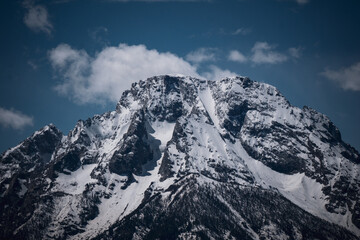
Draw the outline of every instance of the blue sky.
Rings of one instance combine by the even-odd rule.
[[[81,0],[23,1],[5,0],[0,2],[0,21],[2,32],[0,40],[0,152],[15,145],[46,124],[53,123],[65,134],[75,125],[76,121],[114,109],[122,91],[130,86],[131,82],[157,74],[178,73],[214,79],[238,74],[248,76],[252,79],[276,86],[293,105],[300,107],[307,105],[328,116],[339,128],[345,141],[360,150],[360,31],[360,1],[290,0],[251,0],[169,1],[163,0],[151,1]]]

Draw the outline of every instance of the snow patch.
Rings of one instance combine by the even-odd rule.
[[[265,188],[275,188],[286,198],[301,208],[315,216],[319,217],[329,222],[335,223],[344,227],[354,232],[359,235],[360,231],[351,221],[351,214],[349,211],[344,215],[328,212],[325,207],[325,204],[327,204],[326,195],[324,195],[322,191],[323,185],[308,177],[303,173],[299,173],[291,175],[283,174],[275,171],[265,165],[259,161],[250,157],[240,143],[237,141],[233,146],[233,150],[240,156],[244,159],[245,163],[253,174],[258,184],[259,184]],[[229,147],[231,144],[229,141],[228,143]]]
[[[140,205],[144,198],[145,191],[152,185],[155,191],[160,191],[165,189],[173,183],[172,179],[160,183],[160,175],[158,174],[163,154],[162,152],[161,158],[157,160],[155,168],[147,172],[147,174],[140,176],[134,175],[135,181],[129,185],[126,189],[122,189],[122,183],[125,181],[126,177],[115,174],[106,173],[105,176],[108,180],[109,186],[112,185],[112,189],[107,188],[105,192],[111,196],[107,198],[102,197],[101,202],[98,206],[99,210],[99,215],[94,219],[88,222],[84,233],[76,236],[76,239],[88,239],[105,230],[112,224],[118,220],[120,220],[135,210]],[[151,124],[154,131],[151,135],[161,142],[160,149],[165,149],[167,142],[171,140],[175,124],[176,123],[169,123],[165,121],[163,122],[158,121]]]
[[[90,183],[94,183],[98,181],[96,179],[92,179],[90,175],[92,171],[97,165],[98,164],[90,164],[88,165],[84,165],[76,171],[72,172],[68,175],[63,173],[58,173],[58,177],[56,180],[54,188],[53,187],[52,192],[64,192],[72,195],[81,194],[85,189],[86,184]]]
[[[155,121],[155,122],[151,124],[151,125],[155,132],[151,134],[154,138],[161,141],[160,147],[160,151],[163,152],[165,150],[167,142],[171,140],[173,133],[175,125],[175,123],[170,123],[166,121]]]
[[[213,122],[218,130],[218,131],[222,132],[219,119],[216,113],[216,105],[215,101],[213,97],[209,86],[208,86],[203,90],[199,90],[199,96],[201,100],[202,104],[203,104],[210,117]]]

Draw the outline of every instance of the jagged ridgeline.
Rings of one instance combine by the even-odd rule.
[[[165,76],[153,77],[133,84],[130,90],[124,92],[114,111],[99,115],[77,123],[74,129],[65,137],[54,125],[46,126],[18,145],[0,155],[0,239],[358,239],[360,235],[360,156],[356,150],[342,141],[340,132],[326,116],[306,107],[302,109],[292,106],[276,88],[267,84],[253,81],[245,77],[226,78],[219,81],[207,81],[189,77]]]

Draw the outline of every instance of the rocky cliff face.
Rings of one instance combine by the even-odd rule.
[[[306,107],[302,109],[292,106],[275,87],[243,77],[229,78],[218,81],[207,81],[189,77],[167,76],[157,76],[133,84],[130,90],[124,92],[114,111],[92,117],[85,121],[79,121],[68,135],[64,136],[52,125],[47,126],[14,148],[10,149],[1,155],[0,239],[197,239],[357,239],[360,235],[360,156],[356,150],[342,141],[340,132],[326,116]]]

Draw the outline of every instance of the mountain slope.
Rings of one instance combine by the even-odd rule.
[[[249,239],[356,239],[360,235],[359,154],[354,148],[343,142],[339,131],[327,117],[307,107],[300,109],[293,106],[272,86],[242,77],[228,78],[218,81],[206,81],[189,77],[169,76],[158,76],[133,84],[130,90],[124,92],[114,111],[78,122],[73,130],[65,137],[52,125],[45,127],[18,146],[5,152],[1,157],[1,238],[24,239],[52,238],[65,239],[151,239],[226,238]],[[36,169],[37,174],[24,174],[32,169]]]

